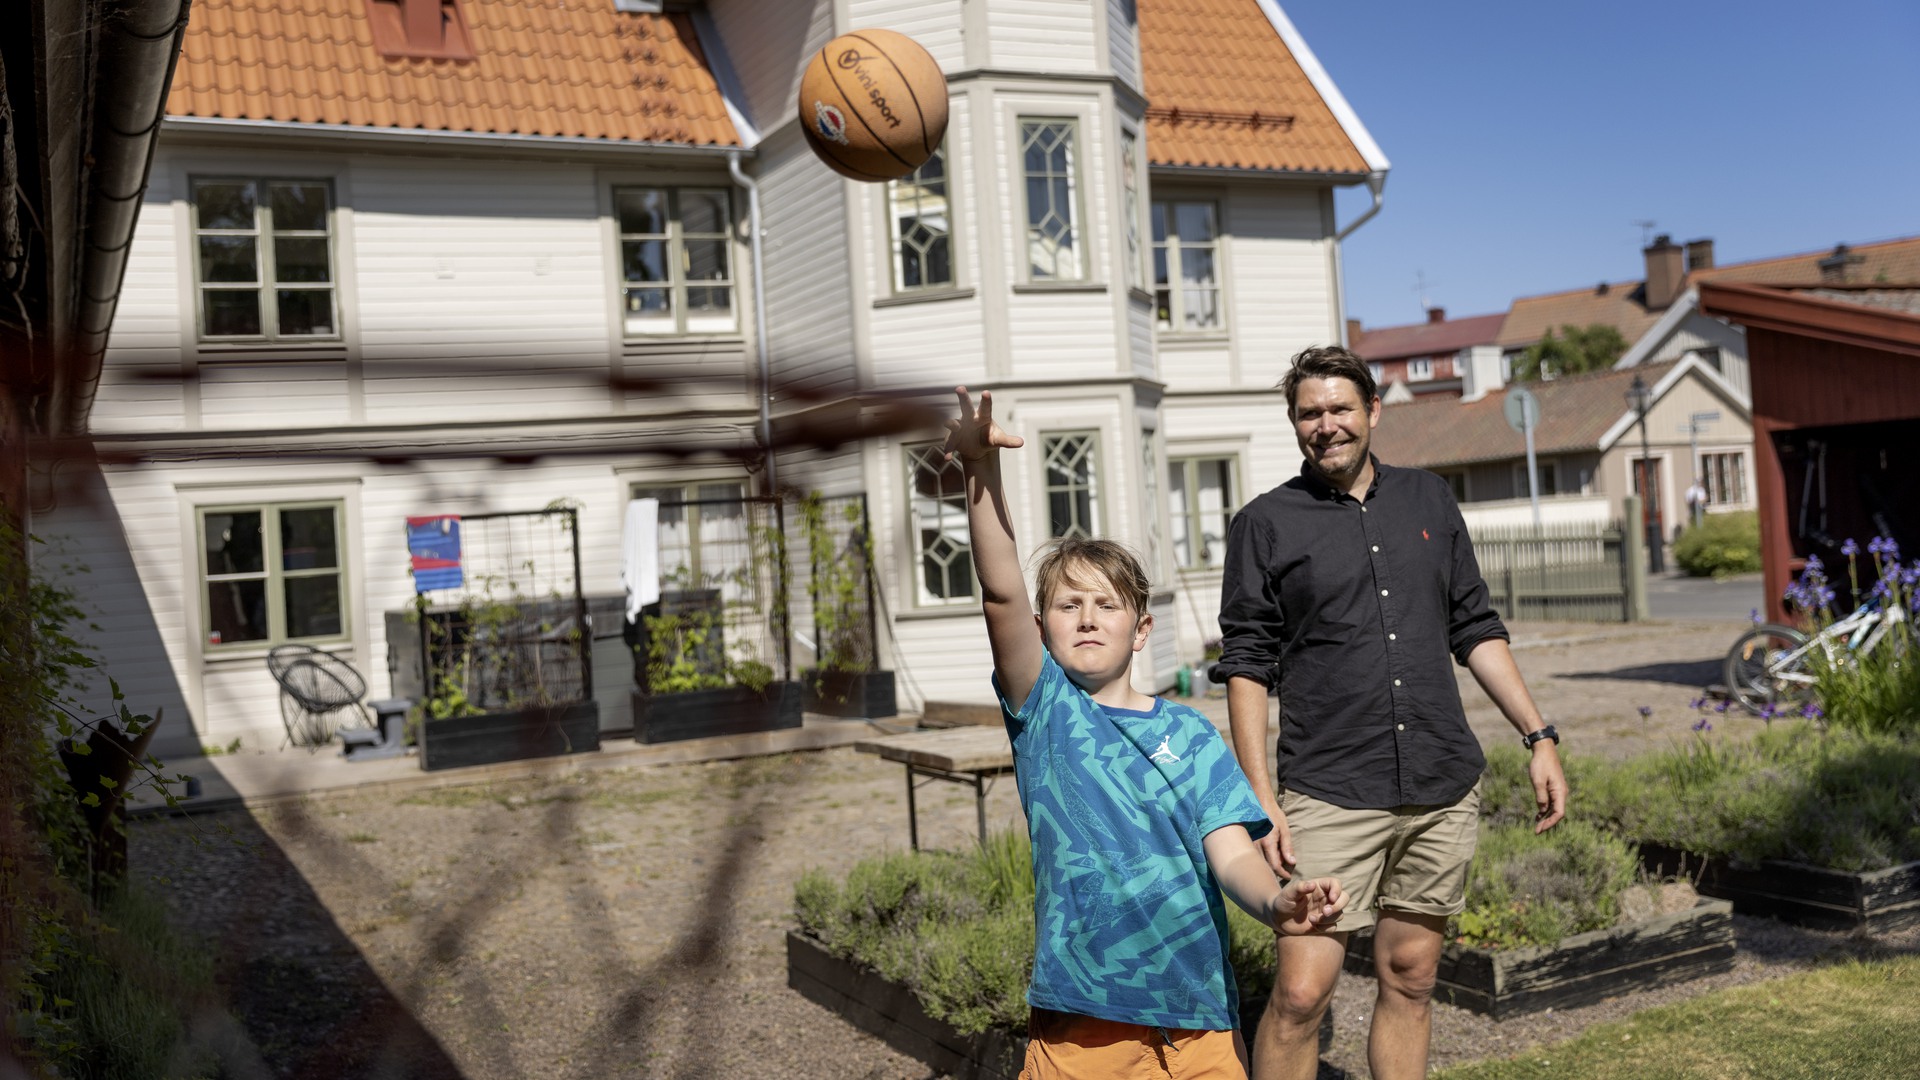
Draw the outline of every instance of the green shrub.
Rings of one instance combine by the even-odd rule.
[[[1852,871],[1876,870],[1920,858],[1920,749],[1920,739],[1894,734],[1822,729],[1808,722],[1775,723],[1749,741],[1735,744],[1704,736],[1687,745],[1592,770],[1574,790],[1579,816],[1606,824],[1620,835],[1748,864],[1771,858]]]
[[[1634,883],[1638,873],[1638,855],[1631,846],[1585,821],[1567,819],[1546,833],[1535,835],[1531,822],[1483,826],[1467,883],[1466,909],[1451,922],[1449,936],[1464,945],[1501,949],[1554,944],[1566,936],[1611,926],[1618,919],[1618,895]]]
[[[1686,528],[1674,544],[1674,556],[1678,566],[1691,576],[1711,576],[1717,578],[1743,573],[1758,572],[1761,568],[1757,513],[1749,511],[1705,515],[1699,525]]]

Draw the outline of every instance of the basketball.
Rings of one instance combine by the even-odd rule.
[[[945,77],[932,56],[914,40],[895,31],[856,30],[833,39],[810,60],[800,83],[798,106],[803,129],[812,151],[833,170],[856,181],[879,182],[902,178],[912,173],[939,148],[948,122],[948,95]]]

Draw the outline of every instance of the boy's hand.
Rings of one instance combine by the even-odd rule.
[[[1336,878],[1305,880],[1296,876],[1285,885],[1275,906],[1274,925],[1279,934],[1300,935],[1331,930],[1346,906],[1348,899]]]
[[[949,432],[944,449],[948,459],[957,455],[964,461],[975,462],[1002,448],[1012,449],[1022,447],[1025,440],[1007,433],[995,423],[992,417],[991,391],[982,391],[978,408],[974,408],[967,389],[963,386],[956,388],[961,418],[947,422]]]

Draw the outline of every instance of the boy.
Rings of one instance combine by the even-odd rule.
[[[999,472],[998,451],[1023,444],[994,424],[987,392],[976,412],[963,386],[957,390],[962,418],[951,422],[946,452],[959,457],[965,471],[973,554],[995,666],[994,677],[1012,742],[1018,786],[1032,841],[1035,882],[1036,955],[1029,990],[1031,1040],[1022,1080],[1164,1076],[1245,1078],[1245,1050],[1238,1034],[1236,987],[1227,966],[1228,930],[1221,892],[1284,935],[1331,929],[1347,901],[1334,878],[1278,884],[1252,839],[1272,825],[1216,730],[1195,710],[1138,693],[1130,682],[1132,655],[1144,647],[1151,629],[1146,576],[1126,549],[1105,540],[1065,540],[1043,560],[1037,573],[1038,615],[1028,601]]]

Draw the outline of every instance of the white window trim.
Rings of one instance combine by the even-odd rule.
[[[926,442],[903,442],[894,445],[898,467],[896,475],[902,497],[900,521],[905,530],[904,559],[900,560],[906,576],[904,595],[911,597],[913,610],[925,612],[964,612],[978,604],[980,599],[977,571],[969,569],[973,576],[973,589],[968,595],[943,598],[931,596],[925,588],[922,573],[923,552],[919,540],[919,529],[914,506],[916,495],[913,481],[914,469],[909,459],[913,451],[939,444]],[[965,559],[972,560],[970,535]]]
[[[1036,463],[1039,473],[1038,493],[1040,502],[1038,521],[1042,538],[1050,540],[1057,537],[1052,531],[1051,508],[1052,487],[1047,478],[1048,440],[1090,435],[1092,442],[1089,452],[1092,521],[1088,523],[1090,538],[1111,538],[1108,523],[1108,503],[1113,497],[1114,482],[1107,477],[1111,470],[1106,467],[1107,433],[1098,426],[1046,428],[1038,432]]]
[[[1224,495],[1225,520],[1230,521],[1244,503],[1245,469],[1243,456],[1236,450],[1192,450],[1182,447],[1177,449],[1169,448],[1165,463],[1170,467],[1176,462],[1188,465],[1183,471],[1183,484],[1194,477],[1195,469],[1191,467],[1195,462],[1224,460],[1229,463],[1228,478],[1231,487]],[[1201,563],[1180,563],[1175,550],[1176,542],[1170,529],[1166,542],[1167,558],[1175,564],[1175,572],[1183,574],[1218,573],[1220,568]],[[1199,513],[1195,500],[1185,515],[1190,530]],[[1169,493],[1169,520],[1173,517]],[[1189,531],[1189,546],[1192,547],[1193,534]]]
[[[899,180],[891,181],[881,185],[878,199],[882,220],[879,235],[882,241],[881,262],[885,272],[886,288],[881,292],[884,297],[906,300],[945,296],[964,291],[967,287],[963,271],[962,247],[965,234],[962,225],[962,209],[958,199],[954,150],[962,142],[950,130],[938,150],[945,158],[946,211],[948,220],[947,245],[953,280],[946,283],[905,287],[901,285],[903,265],[900,261],[900,240],[897,234],[898,221],[894,213],[894,196]]]
[[[344,341],[345,318],[341,278],[340,195],[331,176],[321,173],[299,175],[275,171],[214,169],[185,172],[183,194],[191,286],[191,340],[204,346],[251,349],[338,345]],[[324,291],[329,292],[334,326],[330,334],[285,335],[277,332],[278,312],[275,291],[280,287],[276,276],[270,272],[273,232],[270,225],[270,201],[264,190],[273,183],[317,183],[327,188],[326,235],[329,280]],[[203,281],[198,239],[202,236],[197,211],[197,186],[201,183],[253,183],[255,187],[255,257],[258,273],[257,292],[262,333],[254,335],[210,335],[206,330],[206,313],[202,304],[208,288],[219,289],[222,283]],[[235,283],[238,288],[249,288],[245,283]]]
[[[742,305],[746,295],[743,287],[740,236],[741,207],[738,187],[723,180],[702,183],[683,176],[672,182],[632,181],[611,183],[607,193],[615,282],[616,335],[624,344],[738,337],[743,330]],[[649,188],[667,192],[669,207],[666,234],[660,237],[666,244],[669,279],[663,286],[641,285],[636,288],[665,288],[673,302],[674,330],[648,333],[629,331],[626,317],[625,236],[620,227],[617,198],[622,191]],[[726,200],[726,219],[724,233],[698,233],[697,240],[722,242],[726,248],[728,275],[724,282],[691,282],[684,276],[683,255],[687,241],[681,207],[684,193],[720,193]],[[687,294],[691,289],[723,285],[730,293],[731,328],[688,329]]]
[[[1090,221],[1087,184],[1088,127],[1081,116],[1018,112],[1011,126],[1012,153],[1010,174],[1019,211],[1015,221],[1016,282],[1043,288],[1057,286],[1084,286],[1099,283],[1093,269],[1098,265],[1098,251]],[[1070,277],[1036,277],[1033,273],[1030,244],[1031,211],[1026,197],[1025,139],[1024,126],[1029,123],[1061,123],[1072,127],[1072,160],[1070,209],[1073,215],[1072,230],[1077,256],[1077,275]]]
[[[1145,239],[1148,251],[1147,288],[1150,295],[1157,286],[1152,273],[1152,254],[1155,242],[1152,238],[1152,222],[1161,206],[1172,207],[1183,204],[1204,204],[1211,207],[1215,234],[1209,246],[1213,253],[1217,315],[1217,325],[1188,329],[1185,322],[1183,279],[1179,262],[1185,243],[1169,228],[1166,244],[1168,254],[1169,326],[1159,327],[1155,311],[1155,334],[1162,339],[1189,339],[1218,337],[1227,333],[1230,320],[1228,308],[1231,294],[1225,267],[1227,260],[1224,253],[1226,233],[1224,205],[1219,198],[1207,195],[1183,195],[1175,193],[1159,195],[1149,201],[1149,225]]]
[[[1430,381],[1434,378],[1433,361],[1428,357],[1409,359],[1406,364],[1406,378],[1408,382],[1419,382]]]

